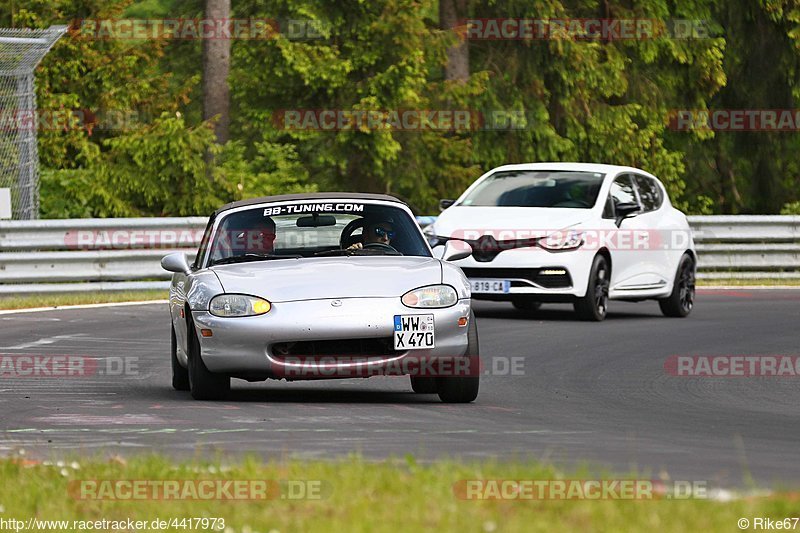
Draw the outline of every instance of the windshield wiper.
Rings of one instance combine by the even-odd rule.
[[[364,248],[356,248],[352,249],[341,249],[325,250],[314,253],[314,256],[321,256],[319,257],[328,256],[365,256],[388,255],[394,256],[403,254],[397,251],[393,252],[389,250]]]
[[[331,256],[348,255],[352,255],[357,249],[333,249],[331,250],[325,250],[316,252],[312,255],[317,256]]]
[[[240,256],[232,256],[214,261],[211,266],[244,262],[279,259],[297,259],[303,257],[300,255],[258,254],[248,253]]]

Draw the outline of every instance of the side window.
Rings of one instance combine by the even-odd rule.
[[[635,175],[635,180],[643,208],[645,212],[653,211],[661,207],[663,200],[661,189],[655,181],[645,176]]]
[[[621,176],[617,176],[613,183],[611,185],[611,191],[609,195],[611,202],[615,207],[619,204],[639,203],[636,197],[636,191],[634,190],[630,175],[624,174]],[[606,210],[608,210],[608,206],[606,206]],[[612,216],[608,218],[613,218],[613,214]],[[605,217],[605,212],[603,214]]]
[[[604,208],[602,218],[613,219],[615,218],[615,212],[613,199],[610,193],[606,200]]]
[[[622,203],[636,203],[637,199],[635,191],[629,175],[623,175],[617,177],[611,185],[610,194],[615,205]]]

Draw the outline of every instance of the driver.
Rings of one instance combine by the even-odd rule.
[[[347,248],[348,250],[355,249],[360,249],[369,244],[376,244],[390,245],[391,241],[395,236],[394,226],[390,220],[382,220],[375,222],[369,223],[364,226],[363,243],[359,242],[353,244]]]
[[[236,221],[230,231],[230,237],[235,255],[252,254],[268,254],[273,252],[276,233],[276,224],[271,218],[266,217],[260,216],[252,216],[242,217]]]

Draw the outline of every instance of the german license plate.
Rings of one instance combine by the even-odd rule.
[[[427,314],[423,315],[394,315],[394,350],[400,350],[429,349],[435,347],[434,322],[434,314]]]
[[[510,289],[510,280],[494,279],[472,279],[470,281],[472,293],[508,293]]]

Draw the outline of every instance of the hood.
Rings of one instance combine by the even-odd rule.
[[[514,207],[453,206],[442,212],[433,225],[436,235],[441,236],[475,239],[485,234],[491,234],[498,240],[506,240],[545,236],[555,231],[565,229],[587,221],[592,218],[593,209]]]
[[[226,293],[243,293],[262,297],[274,303],[300,300],[363,297],[399,297],[409,290],[426,285],[442,283],[441,263],[436,259],[427,257],[371,256],[367,257],[343,257],[311,258],[274,260],[215,266],[210,269],[217,275]]]

